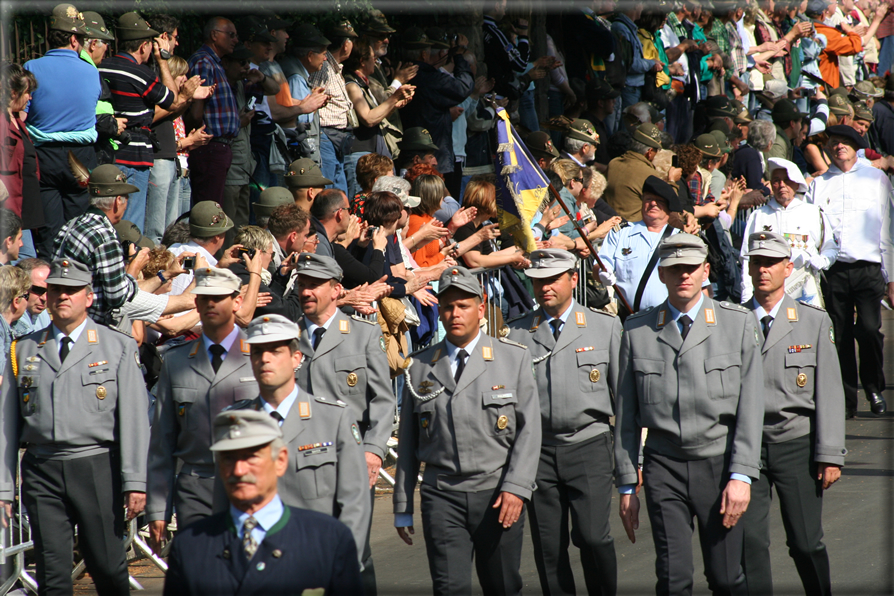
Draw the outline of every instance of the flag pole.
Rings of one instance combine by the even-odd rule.
[[[599,268],[603,271],[608,271],[603,263],[585,231],[581,228],[579,224],[572,215],[557,191],[551,183],[548,183],[548,187],[551,193],[564,211],[594,258]],[[626,298],[624,294],[616,283],[613,287],[617,295],[619,300],[627,309],[632,314],[635,312]]]

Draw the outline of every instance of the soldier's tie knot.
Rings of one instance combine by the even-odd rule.
[[[457,363],[456,370],[454,376],[455,383],[457,382],[461,376],[466,364],[466,358],[468,357],[468,353],[464,349],[460,349],[457,353]]]
[[[326,331],[326,328],[322,327],[318,327],[318,328],[314,330],[313,335],[312,346],[314,350],[316,350],[322,338]]]
[[[62,338],[61,343],[60,351],[59,352],[60,362],[64,362],[70,351],[70,347],[73,342],[71,338],[66,336]]]
[[[693,322],[691,318],[687,315],[684,315],[680,317],[679,321],[682,327],[681,334],[683,339],[685,340],[690,330],[691,326]]]
[[[222,346],[218,344],[213,345],[208,348],[212,355],[211,364],[213,369],[215,373],[217,373],[223,361],[223,356],[226,351]]]
[[[766,339],[773,321],[773,317],[769,315],[765,315],[761,320],[763,336]]]

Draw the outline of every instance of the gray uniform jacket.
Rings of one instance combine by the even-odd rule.
[[[345,401],[352,410],[363,437],[363,450],[385,459],[387,442],[391,435],[395,413],[396,399],[391,384],[385,346],[380,327],[376,324],[359,318],[347,316],[337,309],[334,317],[315,352],[307,331],[307,320],[304,316],[299,323],[301,329],[300,350],[305,357],[295,376],[301,390],[314,395],[323,395]]]
[[[359,431],[347,405],[339,400],[309,395],[299,390],[298,397],[282,424],[283,439],[289,451],[289,468],[285,475],[278,479],[277,491],[285,505],[320,512],[337,518],[351,530],[357,546],[358,556],[362,555],[367,536],[371,512],[367,466],[362,448]],[[234,409],[247,408],[263,411],[260,398],[234,405]],[[216,492],[214,513],[228,510],[226,498],[218,505]]]
[[[683,460],[700,460],[730,452],[730,472],[757,478],[759,474],[764,382],[760,359],[759,334],[750,311],[738,305],[714,301],[706,297],[684,342],[666,301],[657,307],[631,315],[626,322],[621,344],[619,398],[616,404],[615,456],[618,486],[636,484],[642,427],[649,429],[645,445],[661,454]]]
[[[780,443],[801,437],[815,431],[815,461],[843,466],[846,453],[845,444],[844,393],[831,319],[824,310],[797,302],[786,294],[762,348],[765,390],[763,439],[764,443]]]
[[[249,361],[249,347],[242,329],[215,375],[201,337],[167,352],[156,388],[156,401],[150,441],[148,487],[146,513],[148,521],[169,520],[171,514],[168,504],[176,473],[178,460],[184,462],[180,473],[209,477],[215,477],[214,461],[210,448],[212,441],[211,425],[215,416],[226,407],[240,401],[257,397],[259,390]]]
[[[9,500],[13,495],[19,445],[24,442],[29,453],[47,459],[72,459],[106,453],[113,448],[118,450],[123,492],[144,492],[146,488],[146,456],[149,444],[148,395],[139,366],[138,347],[132,338],[88,318],[85,327],[70,351],[64,363],[60,363],[59,346],[53,337],[52,326],[30,334],[16,342],[14,355],[17,375],[13,371],[13,358],[8,360],[3,378],[2,396],[3,436],[0,440],[0,500]]]
[[[508,323],[510,331],[509,338],[528,347],[528,352],[534,361],[535,378],[540,399],[544,445],[574,444],[590,439],[609,430],[609,417],[614,415],[613,397],[617,388],[621,334],[621,323],[617,317],[584,307],[575,302],[557,342],[553,337],[546,314],[541,308],[537,308],[520,318]]]
[[[421,462],[426,463],[422,482],[442,490],[470,492],[499,488],[528,500],[536,487],[535,480],[541,445],[541,420],[536,385],[533,378],[531,359],[524,346],[505,340],[496,341],[482,333],[474,351],[470,354],[458,384],[454,382],[444,340],[414,355],[408,382],[412,387],[405,388],[402,404],[393,513],[413,513],[413,495]]]

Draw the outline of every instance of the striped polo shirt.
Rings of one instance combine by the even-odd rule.
[[[154,158],[154,151],[148,136],[156,105],[168,109],[175,100],[174,94],[164,86],[152,70],[147,66],[138,64],[130,54],[122,53],[104,59],[99,66],[98,70],[110,89],[115,118],[127,118],[126,128],[132,137],[128,144],[120,145],[115,156],[115,163],[130,167],[152,167]]]

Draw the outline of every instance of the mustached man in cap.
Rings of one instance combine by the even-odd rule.
[[[149,457],[147,512],[152,541],[156,549],[165,537],[166,526],[176,512],[178,528],[182,528],[211,514],[215,471],[210,448],[212,441],[210,424],[213,417],[227,407],[258,395],[258,385],[252,373],[246,334],[236,325],[236,313],[242,305],[241,280],[229,270],[203,266],[196,270],[196,285],[192,292],[196,297],[196,307],[202,326],[202,335],[197,339],[171,349],[166,355],[155,390],[157,399],[154,410]]]
[[[40,58],[26,62],[23,67],[34,74],[38,84],[31,97],[26,127],[32,140],[36,141],[36,152],[41,171],[40,193],[45,225],[33,231],[35,247],[39,256],[45,259],[52,258],[54,237],[66,222],[84,213],[88,208],[89,194],[74,178],[68,165],[68,151],[89,168],[97,167],[97,159],[93,144],[97,140],[96,123],[96,107],[102,93],[100,79],[94,67],[78,58],[88,31],[81,14],[73,4],[61,4],[56,6],[48,20],[47,44],[50,49]]]
[[[536,484],[529,508],[538,570],[543,593],[575,594],[575,585],[568,549],[569,521],[573,543],[580,551],[587,591],[591,594],[615,594],[617,590],[617,564],[610,528],[611,497],[613,482],[612,440],[608,418],[614,415],[613,401],[617,387],[621,324],[619,318],[579,305],[572,295],[578,283],[577,260],[570,252],[558,249],[541,249],[531,253],[531,265],[525,272],[532,279],[539,308],[509,323],[509,338],[526,346],[533,361],[540,400],[543,435]]]
[[[632,543],[639,525],[639,497],[635,494],[640,456],[648,511],[656,553],[657,594],[685,594],[693,591],[691,536],[694,518],[698,519],[699,537],[709,589],[716,594],[740,594],[746,589],[741,560],[743,527],[739,521],[749,504],[751,482],[757,479],[764,408],[763,402],[764,380],[760,357],[760,332],[747,308],[724,302],[717,303],[702,294],[701,288],[710,271],[707,247],[699,237],[680,233],[663,240],[660,246],[659,277],[667,287],[668,299],[657,307],[631,315],[626,321],[621,343],[619,392],[616,397],[615,458],[621,520]],[[642,429],[649,429],[644,446],[641,442]]]
[[[387,442],[391,435],[396,399],[390,382],[385,340],[378,325],[355,316],[347,316],[337,308],[337,300],[342,291],[342,269],[333,258],[310,253],[301,253],[296,260],[297,282],[295,288],[305,315],[297,322],[301,330],[300,349],[306,360],[296,373],[297,385],[307,393],[341,400],[346,403],[351,413],[366,460],[366,495],[372,504],[375,494],[375,483],[386,454]],[[367,536],[361,558],[364,570],[364,586],[367,593],[375,589],[375,574]]]
[[[248,593],[271,595],[354,595],[363,593],[353,536],[346,526],[329,515],[290,506],[279,481],[300,463],[301,454],[291,450],[283,440],[283,433],[278,424],[267,412],[247,410],[221,412],[213,421],[214,444],[209,448],[215,453],[216,466],[227,495],[228,508],[177,533],[172,545],[164,589],[165,596],[234,595]]]
[[[36,578],[41,594],[72,594],[73,527],[78,526],[78,546],[99,594],[129,594],[129,582],[123,542],[124,523],[143,512],[146,500],[146,459],[149,437],[147,393],[134,340],[89,318],[88,309],[95,298],[89,266],[65,257],[53,262],[47,281],[47,301],[53,324],[14,342],[3,376],[2,406],[3,431],[0,435],[0,500],[9,505],[15,498],[15,487],[21,482],[21,504],[27,511],[35,544]],[[21,463],[21,477],[16,477],[20,444],[27,444]]]
[[[847,415],[852,418],[857,411],[858,376],[873,414],[882,415],[888,407],[882,393],[886,387],[881,326],[881,300],[894,305],[894,221],[891,207],[894,202],[894,191],[887,175],[858,156],[858,150],[866,148],[866,142],[852,127],[839,125],[826,128],[829,138],[826,149],[832,163],[828,171],[813,180],[805,196],[806,202],[818,205],[829,218],[834,236],[839,242],[838,258],[826,272],[822,284],[826,307],[833,322],[845,390]],[[854,342],[859,345],[860,361],[858,370]]]
[[[420,465],[425,462],[421,491],[421,517],[434,594],[471,594],[473,555],[479,581],[484,593],[521,594],[522,586],[520,568],[525,505],[534,491],[541,446],[541,416],[530,356],[524,346],[500,337],[499,341],[481,333],[479,325],[485,310],[481,286],[476,277],[463,267],[448,268],[439,279],[440,316],[447,338],[415,354],[405,374],[406,383],[402,403],[394,502],[395,524],[398,534],[407,544],[412,545],[414,497]]]
[[[360,433],[353,415],[345,402],[334,398],[314,396],[300,390],[295,381],[294,371],[302,366],[303,356],[299,345],[300,326],[279,314],[256,317],[246,330],[252,369],[260,391],[260,397],[234,405],[233,411],[252,410],[268,414],[278,423],[293,464],[280,479],[278,493],[286,505],[320,512],[337,518],[352,531],[359,555],[367,542],[371,513],[364,453],[360,445]],[[215,511],[225,509],[225,502],[218,503],[219,490],[215,496]]]
[[[754,314],[756,324],[762,330],[761,349],[763,362],[765,406],[759,477],[752,485],[751,502],[741,521],[744,527],[744,564],[749,595],[773,594],[770,550],[770,504],[774,485],[778,495],[789,551],[807,594],[832,594],[828,552],[822,541],[822,507],[824,491],[837,481],[847,452],[845,445],[844,394],[831,320],[824,310],[797,302],[785,293],[785,280],[793,271],[791,243],[781,233],[755,232],[748,237],[748,266],[755,295],[746,305]]]

